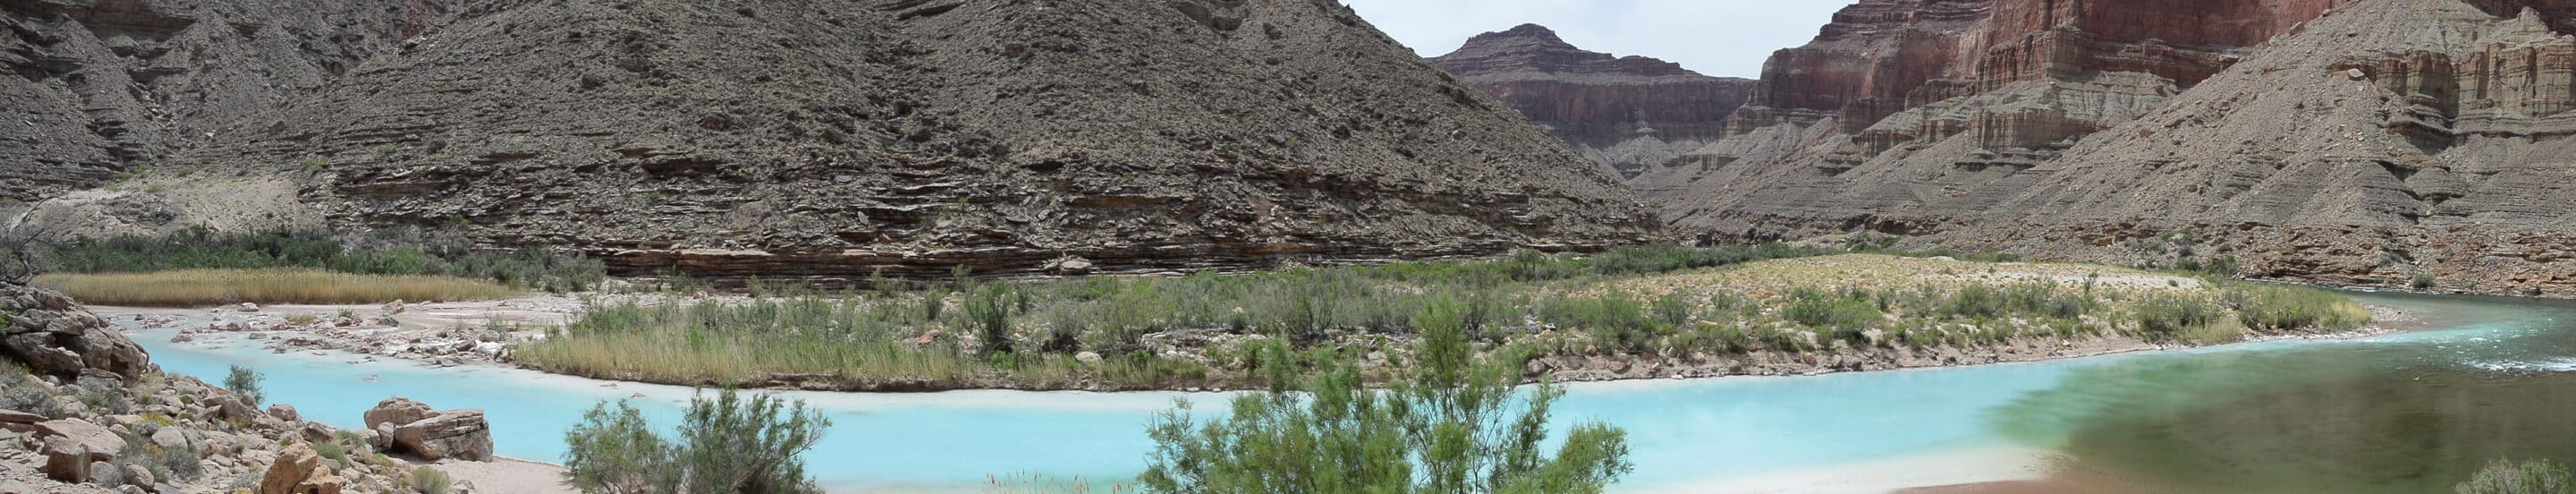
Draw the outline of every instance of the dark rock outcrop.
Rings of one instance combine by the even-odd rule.
[[[77,378],[85,371],[101,371],[130,380],[156,370],[149,362],[147,354],[140,346],[108,327],[103,320],[60,293],[24,285],[0,283],[0,350],[24,363],[34,372],[69,379]]]
[[[1666,61],[1637,56],[1621,57],[1581,50],[1544,27],[1532,24],[1473,37],[1456,51],[1430,61],[1473,87],[1491,94],[1601,164],[1607,172],[1629,178],[1723,137],[1723,121],[1748,100],[1754,80],[1703,76]]]
[[[30,217],[38,231],[97,232],[64,222],[161,229],[291,215],[209,189],[255,183],[344,226],[451,228],[496,246],[557,246],[601,255],[624,275],[678,270],[700,277],[943,277],[962,264],[981,276],[1045,274],[1062,259],[1082,258],[1095,273],[1147,272],[1496,254],[1520,247],[1574,251],[1631,243],[1657,235],[1660,223],[1617,182],[1495,100],[1433,69],[1336,2],[1319,0],[1033,1],[924,2],[880,0],[475,2],[452,8],[397,8],[413,0],[358,0],[318,11],[401,12],[416,24],[369,16],[304,31],[342,34],[327,57],[240,51],[234,59],[295,66],[309,74],[254,111],[182,132],[189,145],[148,147],[162,166],[147,171],[120,197],[61,198]],[[163,42],[135,40],[181,69],[208,70],[219,63],[187,56],[173,44],[252,45],[297,39],[248,29],[284,12],[206,8]],[[69,90],[47,93],[57,107],[78,99]],[[389,25],[420,28],[399,37],[377,33]],[[251,210],[197,221],[192,213]],[[79,18],[50,17],[55,25],[85,26]],[[65,39],[91,35],[65,26]],[[23,24],[40,16],[10,11]]]

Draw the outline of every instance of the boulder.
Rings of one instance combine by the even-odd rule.
[[[163,427],[152,434],[148,439],[154,444],[168,451],[174,451],[187,449],[190,443],[184,429],[177,427]]]
[[[391,451],[409,453],[429,461],[451,458],[473,461],[487,461],[491,459],[492,445],[488,424],[481,409],[437,411],[425,404],[397,397],[384,400],[364,414],[364,422],[378,437],[370,441],[387,443],[381,448]]]
[[[235,396],[221,393],[207,400],[212,405],[217,418],[227,421],[248,421],[259,417],[259,413],[251,406],[245,403]]]
[[[418,421],[436,413],[429,405],[404,398],[396,397],[384,400],[363,414],[363,422],[367,428],[374,429],[383,424],[400,425]]]
[[[471,461],[488,461],[492,459],[492,441],[483,411],[478,409],[462,409],[441,412],[419,421],[396,427],[392,442],[396,451],[408,452],[428,461],[437,461],[450,458]]]
[[[125,444],[121,438],[105,428],[80,419],[66,419],[37,423],[35,427],[40,437],[44,437],[45,474],[56,480],[77,483],[89,482],[97,477],[92,464],[111,460],[124,449]]]
[[[270,416],[280,420],[290,422],[296,422],[302,420],[297,409],[291,405],[281,403],[271,405],[267,408],[267,412]]]
[[[127,463],[119,467],[122,474],[121,483],[128,486],[140,486],[157,484],[157,480],[147,467],[133,463]]]
[[[263,475],[255,494],[340,494],[344,481],[334,474],[330,467],[324,465],[322,458],[308,446],[300,444],[290,447],[279,455]]]
[[[0,283],[0,351],[24,363],[35,373],[68,379],[75,378],[85,370],[103,371],[131,380],[155,370],[148,361],[148,355],[140,346],[108,327],[105,321],[60,293],[20,284]]]

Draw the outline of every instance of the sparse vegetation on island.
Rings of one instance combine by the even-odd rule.
[[[1709,248],[1638,247],[1578,258],[1523,252],[1506,258],[1172,277],[1096,277],[1008,282],[909,283],[887,280],[876,291],[823,294],[764,287],[745,300],[595,302],[576,322],[513,352],[513,360],[536,369],[591,377],[685,384],[745,383],[752,386],[855,390],[1249,388],[1263,386],[1258,346],[1283,341],[1297,358],[1315,362],[1337,355],[1365,355],[1364,375],[1371,382],[1390,382],[1410,365],[1405,356],[1422,333],[1413,316],[1434,303],[1456,303],[1480,345],[1531,347],[1531,358],[1708,361],[1746,355],[1987,348],[2022,341],[2075,342],[2112,338],[2190,345],[2233,342],[2254,334],[2333,333],[2367,324],[2369,311],[2337,294],[2305,288],[2231,282],[2202,276],[2083,265],[2008,263],[1848,252],[1845,248],[1770,245]]]

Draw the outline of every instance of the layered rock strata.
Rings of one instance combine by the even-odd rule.
[[[1455,52],[1431,59],[1433,64],[1472,86],[1496,97],[1605,167],[1606,172],[1630,178],[1722,137],[1725,118],[1747,102],[1754,80],[1703,76],[1670,62],[1639,56],[1620,57],[1579,49],[1543,26],[1532,24],[1473,37]]]
[[[684,273],[713,280],[797,276],[861,281],[873,275],[943,277],[963,265],[979,276],[1226,269],[1494,254],[1517,248],[1582,251],[1654,237],[1660,223],[1617,182],[1497,101],[1427,66],[1339,3],[1319,0],[1040,1],[806,0],[749,3],[578,0],[477,2],[427,17],[417,35],[353,40],[365,54],[265,109],[198,132],[201,144],[167,149],[163,162],[203,168],[154,167],[112,197],[61,197],[29,215],[32,229],[69,232],[133,231],[321,216],[343,226],[452,228],[499,247],[565,247],[606,257],[619,274]],[[284,183],[286,206],[268,207],[210,190],[221,184],[271,190]],[[231,44],[230,25],[201,19],[172,38],[217,37]],[[245,54],[264,63],[311,62],[311,58]],[[390,9],[396,0],[366,0],[351,8]]]

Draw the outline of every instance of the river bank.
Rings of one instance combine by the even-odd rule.
[[[2235,323],[2245,288],[2220,288],[2201,278],[2085,265],[1989,263],[1882,256],[1835,256],[1765,261],[1733,268],[1591,282],[1547,289],[1551,301],[1518,308],[1486,309],[1513,316],[1497,323],[1488,349],[1505,342],[1528,349],[1527,378],[1572,382],[1797,375],[2039,361],[2269,339],[2354,337],[2385,332],[2385,327],[2276,327]],[[1263,388],[1247,355],[1271,336],[1239,327],[1182,327],[1137,335],[1125,358],[1051,346],[1045,325],[1023,324],[1015,331],[1023,349],[1047,346],[1051,351],[1012,353],[1013,369],[988,368],[975,357],[984,341],[962,328],[938,324],[878,343],[811,341],[791,348],[809,353],[812,344],[841,345],[829,358],[922,361],[936,372],[896,369],[854,374],[846,364],[788,365],[786,354],[743,354],[739,370],[671,372],[648,366],[702,358],[702,351],[683,351],[721,333],[714,328],[691,329],[687,340],[649,347],[654,354],[620,354],[574,366],[559,358],[528,359],[523,349],[589,333],[559,331],[567,325],[599,326],[592,311],[624,306],[621,318],[686,317],[682,324],[739,309],[764,315],[815,307],[846,314],[877,310],[872,304],[970,305],[968,294],[948,295],[949,300],[783,299],[738,295],[648,293],[592,293],[471,302],[328,306],[231,306],[201,310],[115,309],[147,327],[176,327],[175,343],[213,346],[252,345],[283,353],[331,350],[440,365],[492,363],[601,379],[693,386],[736,385],[758,389],[873,392],[927,392],[969,389],[1123,391],[1201,391]],[[1338,350],[1380,378],[1403,372],[1412,336],[1404,331],[1336,331],[1296,343],[1300,349]],[[2144,311],[2169,306],[2201,306],[2217,335],[2203,336],[2194,328],[2155,330]],[[2393,324],[2410,318],[2400,310],[2367,306],[2370,320]],[[1109,379],[1102,375],[1133,368],[1156,370],[1155,377]],[[794,324],[837,324],[780,320],[779,333],[806,331]]]

